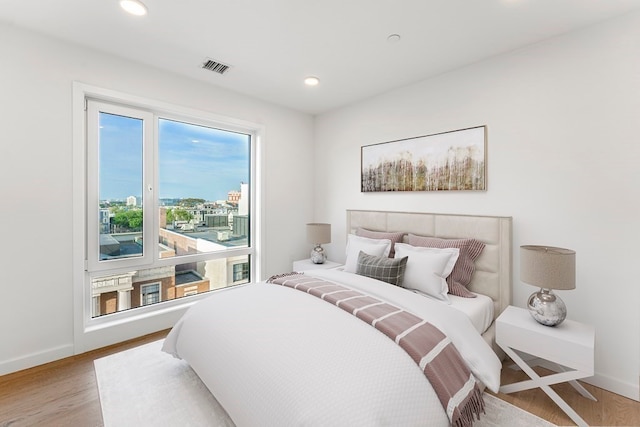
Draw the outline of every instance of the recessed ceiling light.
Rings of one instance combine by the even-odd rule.
[[[147,8],[141,1],[137,0],[120,0],[120,6],[126,11],[131,14],[138,16],[142,16],[147,14]]]
[[[316,86],[318,85],[320,81],[318,77],[313,76],[309,76],[304,79],[304,83],[309,86]]]
[[[387,41],[390,43],[396,43],[400,41],[401,37],[400,35],[396,34],[392,34],[387,37]]]

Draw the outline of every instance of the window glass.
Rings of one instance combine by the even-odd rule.
[[[142,236],[143,214],[143,203],[142,199],[143,189],[143,120],[135,118],[100,112],[99,117],[99,253],[100,261],[143,256]]]
[[[233,265],[233,282],[246,282],[249,277],[249,262],[242,262]]]
[[[101,274],[91,278],[92,311],[92,317],[97,317],[139,307],[199,294],[243,283],[249,283],[249,255],[241,256],[214,259],[205,261],[142,269],[114,274]]]
[[[145,285],[141,286],[141,305],[148,305],[160,302],[160,283],[155,283],[157,284],[153,284]]]
[[[219,251],[230,248],[245,247],[249,246],[249,211],[250,189],[248,184],[250,175],[250,135],[160,118],[159,123],[158,154],[159,188],[159,228],[160,244],[158,248],[161,258]]]

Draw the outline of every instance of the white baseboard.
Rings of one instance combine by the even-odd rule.
[[[640,401],[640,382],[632,383],[622,381],[596,372],[594,376],[580,379],[580,381],[587,383],[611,392],[628,398],[636,401]],[[537,365],[553,371],[556,370],[556,365],[547,361],[533,357],[530,357],[524,360],[536,359],[536,363]]]
[[[71,344],[61,346],[26,355],[18,358],[2,361],[0,361],[0,375],[4,375],[26,369],[54,361],[72,356],[74,353],[74,346]]]
[[[197,301],[197,297],[193,297],[189,302],[178,301],[173,306],[147,314],[144,314],[110,322],[103,322],[98,326],[90,329],[78,328],[80,332],[76,335],[74,343],[59,346],[25,355],[12,359],[0,361],[0,375],[5,375],[89,351],[136,338],[165,329],[169,329],[177,322],[187,309]]]
[[[640,401],[640,385],[637,383],[629,383],[621,381],[620,380],[596,373],[595,376],[579,380],[590,384],[636,401]]]

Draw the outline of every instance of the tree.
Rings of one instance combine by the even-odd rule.
[[[184,198],[186,199],[181,199],[179,205],[183,207],[196,207],[201,204],[205,203],[205,199],[195,198]]]
[[[116,212],[112,220],[113,224],[130,231],[137,231],[141,230],[143,222],[143,214],[142,210],[138,209],[132,210],[123,210],[121,209]]]
[[[193,219],[193,215],[187,211],[183,209],[176,209],[174,213],[175,217],[179,220],[189,221]]]
[[[193,215],[187,211],[183,209],[177,209],[179,208],[174,209],[168,209],[166,215],[167,223],[172,223],[177,220],[189,221],[193,219]]]

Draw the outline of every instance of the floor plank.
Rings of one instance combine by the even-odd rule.
[[[163,338],[169,331],[162,331],[130,341],[0,377],[0,427],[45,426],[65,426],[100,427],[103,423],[93,363],[95,359]],[[597,403],[585,398],[565,382],[551,387],[592,426],[640,426],[640,403],[584,383],[585,388],[597,398]],[[567,415],[540,389],[532,389],[507,395],[499,392],[496,396],[523,409],[560,426],[575,425]],[[528,379],[525,373],[508,367],[513,363],[507,359],[502,370],[502,383],[506,384]],[[551,373],[539,367],[535,370],[542,376]]]
[[[640,426],[640,403],[580,381],[583,386],[598,400],[595,402],[582,396],[568,383],[557,384],[550,387],[564,399],[590,426]],[[576,425],[541,389],[537,388],[509,394],[499,393],[494,395],[508,402],[559,426],[572,426]],[[503,363],[501,378],[501,384],[508,384],[530,379],[524,372],[510,368],[513,362],[508,359]],[[540,367],[535,367],[534,370],[541,376],[552,374],[552,372]]]
[[[153,341],[164,338],[169,331],[162,331],[123,343],[68,358],[0,377],[0,427],[45,426],[70,426],[95,427],[103,426],[102,417],[93,363],[95,359]]]

